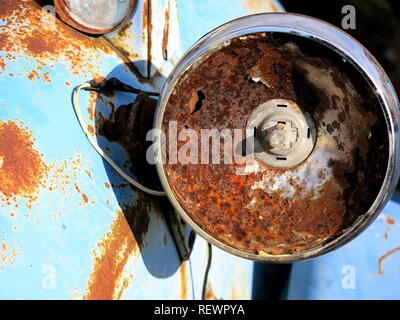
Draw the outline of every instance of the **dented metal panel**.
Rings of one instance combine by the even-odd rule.
[[[241,1],[229,1],[229,6],[213,2],[194,2],[188,7],[188,1],[138,1],[133,19],[112,36],[91,38],[72,29],[45,12],[32,0],[5,0],[0,2],[0,211],[0,298],[116,299],[121,298],[201,298],[202,283],[207,261],[206,242],[198,238],[189,262],[181,262],[164,217],[166,203],[143,194],[132,188],[101,159],[88,143],[75,117],[70,101],[72,88],[87,80],[115,77],[127,84],[149,90],[159,90],[166,76],[183,51],[196,40],[197,36],[222,22],[258,9],[256,1],[249,6]],[[210,274],[210,298],[249,298],[253,264],[216,249]],[[86,92],[80,99],[90,131],[97,136],[98,142],[122,166],[130,160],[122,146],[108,140],[98,132],[99,121],[110,114],[112,109],[134,101],[135,96],[123,94],[106,97]],[[209,17],[197,28],[188,22],[193,12],[218,11],[218,18]],[[229,272],[219,266],[229,266]]]

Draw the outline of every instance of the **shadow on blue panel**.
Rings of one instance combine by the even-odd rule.
[[[253,281],[252,288],[252,299],[257,300],[277,300],[286,299],[288,282],[291,270],[291,264],[274,264],[254,263]]]
[[[108,153],[111,158],[132,177],[150,189],[162,190],[155,167],[146,162],[146,151],[148,146],[146,140],[147,131],[152,128],[155,108],[157,100],[145,96],[141,101],[137,95],[117,90],[108,93],[106,88],[97,98],[95,112],[96,136],[99,146]],[[103,161],[110,185],[138,244],[141,258],[149,273],[156,278],[166,278],[176,273],[180,266],[181,261],[174,245],[165,246],[165,241],[160,234],[165,231],[167,224],[166,215],[175,213],[173,208],[165,197],[158,197],[149,195],[133,187],[117,174],[109,164]],[[151,81],[142,77],[132,66],[120,65],[107,75],[106,80],[113,78],[120,80],[120,86],[125,84],[138,89],[144,90],[151,85]],[[135,76],[141,81],[136,81]],[[142,61],[136,63],[148,63]],[[131,72],[127,72],[127,66]]]

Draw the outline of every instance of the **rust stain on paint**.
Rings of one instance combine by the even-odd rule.
[[[46,83],[50,83],[52,82],[49,72],[44,72],[43,77],[43,81]]]
[[[14,265],[14,261],[15,257],[17,254],[17,249],[13,248],[9,248],[9,247],[5,241],[3,240],[0,247],[0,269],[4,268],[8,266]]]
[[[143,30],[146,30],[147,46],[147,76],[146,74],[147,79],[150,79],[151,72],[152,58],[152,0],[144,0],[143,4],[142,23]]]
[[[184,261],[181,265],[180,270],[179,268],[180,278],[181,288],[180,299],[185,300],[189,299],[188,298],[187,281],[187,273],[186,264]]]
[[[83,204],[84,205],[86,205],[89,201],[87,195],[83,192],[81,190],[78,184],[77,183],[76,181],[74,184],[75,189],[82,198]]]
[[[61,160],[58,160],[53,163],[49,165],[49,176],[46,184],[47,188],[51,191],[57,191],[64,192],[76,190],[73,181],[77,181],[80,174],[84,173],[87,175],[86,169],[84,168],[84,164],[81,159],[80,154],[76,151],[75,157],[72,157]]]
[[[6,66],[3,58],[1,56],[0,58],[0,68],[3,72],[4,71],[6,70]]]
[[[164,28],[163,32],[162,45],[162,53],[164,60],[167,60],[168,58],[168,47],[169,33],[169,29],[170,9],[170,0],[168,0],[167,3],[167,7],[164,15],[165,17]]]
[[[37,200],[42,189],[47,189],[52,192],[57,191],[65,193],[68,191],[77,191],[81,197],[84,205],[90,203],[86,194],[82,192],[77,182],[80,174],[84,173],[90,177],[90,172],[85,169],[79,154],[74,158],[61,160],[48,164],[44,162],[43,156],[35,147],[35,141],[32,134],[22,123],[14,121],[0,122],[0,200],[8,206],[13,206],[13,210],[17,213],[19,207],[17,203],[18,199],[23,199],[27,208],[30,209]]]
[[[238,299],[235,285],[233,283],[231,290],[231,292],[232,300],[236,300]]]
[[[97,94],[93,92],[89,92],[88,106],[87,109],[88,116],[90,121],[93,121],[95,118],[95,112],[97,100]]]
[[[94,258],[94,264],[87,286],[87,290],[83,298],[86,299],[103,300],[120,299],[124,291],[132,281],[132,271],[128,269],[127,264],[132,256],[137,256],[146,234],[149,222],[148,214],[150,203],[148,199],[140,195],[137,201],[136,205],[124,208],[123,212],[118,210],[110,229],[98,243],[98,250],[94,250],[93,254]]]
[[[212,287],[210,283],[207,283],[206,289],[204,297],[205,300],[218,300],[218,299],[215,295],[212,289]]]
[[[39,77],[39,73],[35,70],[33,70],[29,72],[27,76],[29,80],[34,81],[38,79]]]
[[[132,48],[132,43],[134,43],[135,39],[131,31],[133,27],[131,26],[133,25],[132,21],[130,21],[124,25],[123,26],[118,32],[117,34],[110,39],[109,40],[115,47],[120,53],[130,60],[135,60],[139,57],[138,53],[134,52],[134,48]]]
[[[395,221],[393,217],[386,215],[384,215],[384,220],[387,225],[386,230],[384,233],[384,240],[386,240],[388,239],[388,235],[390,230],[392,226],[394,226],[396,222]]]
[[[85,171],[86,175],[90,178],[92,178],[91,172],[90,171],[86,169]]]
[[[109,232],[102,238],[98,244],[100,253],[94,252],[94,266],[89,281],[84,299],[105,300],[117,299],[121,297],[122,291],[116,289],[121,278],[125,266],[131,254],[137,250],[137,244],[128,223],[125,218],[123,213],[119,210]]]
[[[95,128],[92,124],[88,124],[87,126],[87,130],[90,135],[95,136],[96,132]]]
[[[385,221],[389,226],[390,224],[390,226],[395,224],[395,221],[393,217],[389,216],[385,216]]]
[[[34,147],[34,141],[31,133],[27,129],[13,121],[10,121],[5,123],[0,121],[0,191],[5,198],[9,198],[17,196],[25,198],[30,202],[36,200],[39,187],[43,185],[43,181],[46,176],[48,168],[44,162],[40,153]]]
[[[378,273],[379,275],[383,275],[384,274],[383,265],[383,261],[398,251],[400,251],[400,246],[393,249],[392,249],[380,257],[378,261]]]
[[[57,19],[49,21],[52,17],[46,12],[42,10],[41,6],[32,0],[2,0],[0,8],[0,19],[3,23],[0,29],[0,51],[8,52],[7,64],[21,57],[27,59],[34,70],[41,74],[44,82],[49,83],[50,79],[48,73],[42,71],[45,66],[54,67],[54,64],[60,62],[68,64],[72,74],[90,77],[99,70],[98,64],[93,62],[98,61],[102,53],[110,54],[112,51],[104,40],[100,38],[94,39],[84,35],[67,26]],[[31,74],[28,78],[33,79]]]

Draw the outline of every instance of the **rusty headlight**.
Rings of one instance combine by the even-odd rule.
[[[168,158],[175,156],[167,144],[165,160],[162,153],[163,147],[159,140],[157,169],[163,186],[170,200],[185,221],[207,240],[225,250],[248,259],[272,262],[292,262],[320,255],[344,244],[361,232],[374,220],[390,197],[398,180],[399,146],[398,142],[399,104],[389,79],[377,62],[363,46],[339,29],[317,19],[293,14],[275,13],[243,17],[221,26],[200,39],[183,57],[167,80],[159,101],[154,127],[167,132],[170,122],[176,123],[178,134],[187,129],[201,137],[201,130],[253,129],[256,145],[252,164],[220,163],[169,163]],[[177,142],[177,151],[186,141],[182,140]]]
[[[103,34],[111,31],[123,23],[129,17],[133,10],[134,6],[134,0],[56,0],[55,5],[56,11],[63,21],[75,28],[86,33],[93,34]]]

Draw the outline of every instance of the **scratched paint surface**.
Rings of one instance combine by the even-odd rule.
[[[0,139],[1,198],[0,202],[0,298],[51,299],[93,299],[200,298],[205,267],[207,243],[198,237],[190,261],[181,264],[162,213],[163,209],[159,202],[140,193],[130,187],[106,165],[88,143],[77,121],[71,105],[72,88],[88,79],[115,76],[126,83],[148,89],[158,90],[181,54],[203,34],[219,24],[239,16],[271,8],[256,1],[232,1],[216,4],[210,1],[202,2],[195,1],[189,6],[186,1],[151,0],[152,14],[145,16],[144,9],[149,0],[139,1],[132,22],[125,27],[125,32],[131,35],[122,39],[125,43],[116,43],[111,35],[108,40],[83,36],[58,21],[55,25],[49,17],[42,14],[38,5],[32,0],[7,1],[0,3]],[[207,293],[207,298],[250,298],[253,263],[215,249]],[[111,104],[85,92],[80,99],[91,133],[96,134],[96,121],[100,111],[110,111]],[[127,157],[122,148],[99,137],[99,142],[122,165]],[[134,97],[122,94],[111,99],[116,107],[133,101]],[[167,40],[165,17],[169,18]],[[11,159],[17,159],[21,162],[17,167]],[[150,80],[144,73],[150,69]]]
[[[292,271],[288,293],[288,299],[400,299],[400,285],[399,281],[400,269],[400,216],[400,195],[396,192],[375,222],[358,237],[342,248],[313,260],[294,264]]]

